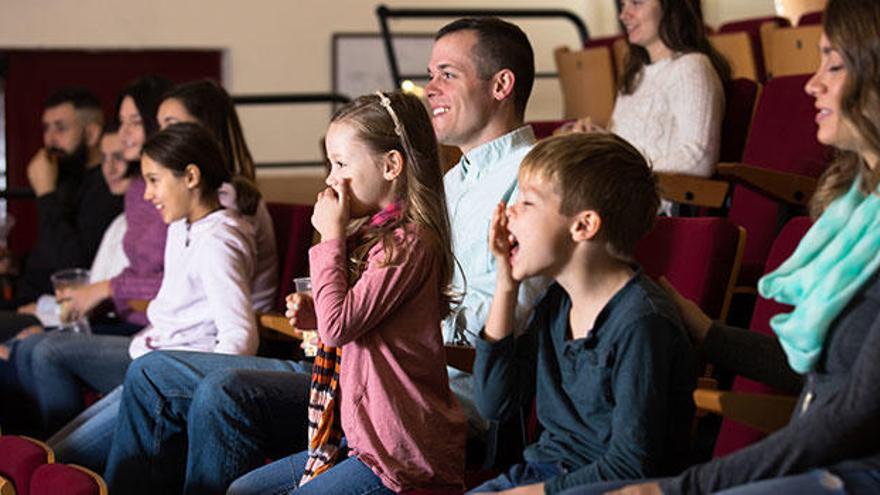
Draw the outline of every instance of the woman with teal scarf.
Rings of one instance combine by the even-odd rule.
[[[614,493],[629,494],[681,493],[717,493],[737,495],[796,493],[800,495],[880,493],[880,273],[880,107],[880,0],[829,0],[824,19],[820,67],[804,88],[816,101],[817,139],[836,148],[837,158],[822,177],[811,204],[816,221],[789,259],[758,283],[761,295],[795,307],[791,313],[777,315],[770,321],[777,338],[717,324],[671,289],[694,341],[704,349],[709,360],[736,373],[785,389],[803,382],[799,402],[788,425],[758,443],[727,456],[688,469],[676,477],[627,486]],[[609,483],[570,490],[567,494],[594,494],[616,489],[627,483]]]

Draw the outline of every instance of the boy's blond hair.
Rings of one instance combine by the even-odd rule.
[[[577,133],[548,138],[539,142],[525,157],[519,171],[520,179],[548,180],[561,200],[560,214],[571,215],[584,210],[595,210],[602,219],[600,234],[611,254],[624,259],[630,259],[636,243],[653,227],[660,203],[655,177],[641,153],[625,140],[614,134],[598,133],[585,134]]]

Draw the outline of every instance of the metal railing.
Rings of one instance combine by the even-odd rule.
[[[377,16],[392,79],[396,87],[400,87],[401,82],[405,79],[426,79],[424,74],[413,75],[401,74],[388,21],[394,18],[448,18],[490,16],[513,18],[551,19],[561,19],[570,21],[574,26],[580,38],[582,47],[589,39],[589,32],[582,19],[570,11],[559,9],[479,9],[405,8],[391,8],[385,5],[379,5],[376,9]],[[537,72],[536,78],[549,78],[558,77],[556,72]]]
[[[276,94],[266,94],[238,95],[232,96],[233,103],[238,106],[260,106],[292,104],[296,105],[313,104],[344,104],[352,101],[348,96],[336,93],[280,93]],[[287,162],[263,162],[255,163],[256,168],[279,168],[323,165],[321,161],[289,161]]]

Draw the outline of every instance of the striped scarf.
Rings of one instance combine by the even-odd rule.
[[[338,404],[339,390],[339,379],[342,349],[326,345],[319,339],[317,352],[312,369],[308,415],[309,455],[299,485],[301,486],[332,467],[337,461],[343,434]],[[376,214],[359,230],[349,238],[350,243],[358,242],[365,229],[378,228],[401,218],[403,209],[401,202],[394,202]]]

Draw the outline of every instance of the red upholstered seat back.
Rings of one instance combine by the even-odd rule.
[[[809,76],[799,75],[775,78],[767,83],[761,93],[744,151],[742,162],[754,166],[815,177],[820,176],[827,163],[827,148],[816,140],[816,132],[814,100],[803,91]],[[739,285],[752,286],[763,271],[767,255],[779,228],[780,206],[778,202],[740,186],[736,186],[733,192],[728,218],[736,224],[745,227],[748,236]]]
[[[652,277],[665,276],[683,296],[692,300],[709,315],[716,318],[720,315],[735,266],[740,230],[724,218],[710,217],[685,218],[681,217],[659,217],[655,228],[638,244],[635,255],[645,272]]]
[[[282,256],[279,268],[279,294],[277,307],[284,307],[284,297],[292,291],[292,279],[296,277],[307,276],[309,271],[308,262],[308,251],[311,245],[313,236],[313,228],[311,224],[312,206],[276,203],[267,203],[267,208],[272,218],[275,232],[278,254]]]
[[[765,272],[768,273],[776,268],[791,255],[800,241],[812,224],[811,218],[805,217],[795,217],[786,224],[773,244],[768,257]],[[724,420],[715,445],[714,456],[721,456],[736,451],[761,439],[765,436],[758,431],[729,420]],[[759,297],[756,303],[751,322],[751,330],[770,335],[774,334],[768,322],[771,317],[777,314],[790,311],[791,307],[780,304],[774,301]],[[779,393],[768,386],[739,376],[735,378],[732,390],[739,392],[752,393]]]
[[[81,469],[63,464],[46,464],[37,468],[33,475],[30,486],[30,495],[100,495],[106,492],[106,486],[102,486],[102,481]]]
[[[823,23],[824,11],[818,11],[816,12],[812,12],[806,13],[801,15],[798,21],[798,26],[816,25],[820,25]]]
[[[720,150],[720,162],[741,162],[749,131],[756,100],[760,87],[756,82],[743,78],[738,78],[727,83],[725,89],[725,111],[722,123]]]
[[[32,475],[38,467],[54,460],[44,447],[25,437],[10,435],[0,436],[0,474],[14,483],[17,495],[28,495]]]

